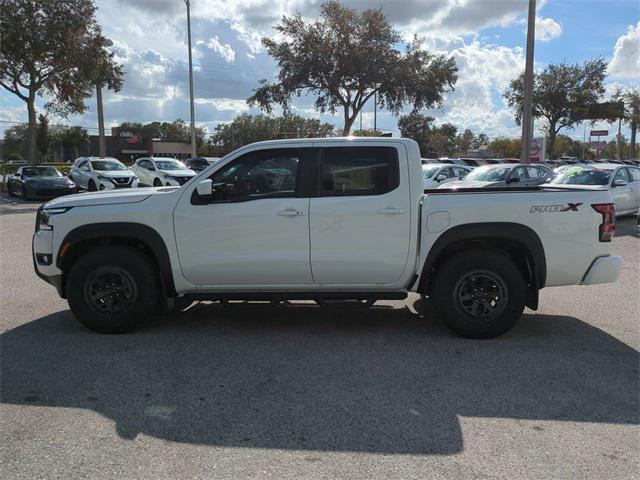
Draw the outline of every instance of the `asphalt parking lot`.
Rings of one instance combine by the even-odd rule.
[[[0,357],[2,478],[125,478],[130,479],[193,478],[389,479],[462,478],[577,478],[616,479],[639,478],[639,452],[640,234],[634,218],[619,221],[613,251],[624,258],[624,270],[618,284],[543,289],[538,312],[529,311],[510,333],[488,342],[454,338],[415,295],[403,302],[384,302],[371,308],[320,308],[308,305],[223,307],[217,303],[197,304],[182,314],[158,318],[138,332],[121,336],[96,335],[79,325],[53,289],[34,275],[29,247],[38,203],[2,198],[0,208],[1,282]]]

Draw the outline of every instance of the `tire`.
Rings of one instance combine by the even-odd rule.
[[[162,186],[162,182],[161,181],[159,178],[155,178],[153,184],[154,187],[160,187]]]
[[[21,195],[24,200],[30,201],[31,199],[31,198],[28,194],[26,186],[23,185],[21,189]]]
[[[513,327],[522,316],[525,307],[526,291],[526,284],[521,272],[509,258],[507,253],[494,250],[473,250],[457,254],[443,263],[437,270],[431,294],[435,308],[444,322],[452,331],[467,338],[482,339],[492,338],[501,335]]]
[[[15,193],[13,192],[12,185],[10,182],[7,182],[7,190],[8,196],[15,196]]]
[[[128,247],[108,246],[94,249],[85,254],[74,263],[69,273],[66,288],[70,309],[79,321],[88,328],[101,333],[116,334],[125,333],[134,329],[145,320],[150,313],[154,311],[160,288],[156,269],[150,259],[139,251]],[[94,294],[102,294],[102,298],[92,299],[90,295]],[[114,284],[121,285],[114,292]]]
[[[94,181],[92,180],[90,180],[88,184],[88,191],[97,191],[97,187]]]

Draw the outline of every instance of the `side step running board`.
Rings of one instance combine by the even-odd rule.
[[[407,298],[407,292],[403,291],[383,291],[339,292],[321,291],[299,292],[276,291],[272,292],[197,292],[184,294],[184,298],[192,300],[205,301],[218,301],[233,300],[256,301],[310,300],[321,301],[346,300],[401,300]]]

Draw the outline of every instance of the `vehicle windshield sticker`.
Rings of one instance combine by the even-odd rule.
[[[558,212],[579,211],[578,207],[584,203],[580,203],[569,203],[565,205],[552,205],[532,206],[530,209],[530,213],[551,213]]]

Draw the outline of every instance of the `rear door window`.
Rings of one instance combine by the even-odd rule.
[[[346,196],[381,195],[396,189],[399,185],[399,163],[396,149],[392,147],[332,147],[323,149],[320,161],[319,196]]]
[[[640,181],[640,169],[636,168],[627,168],[628,173],[631,180],[632,181]]]

